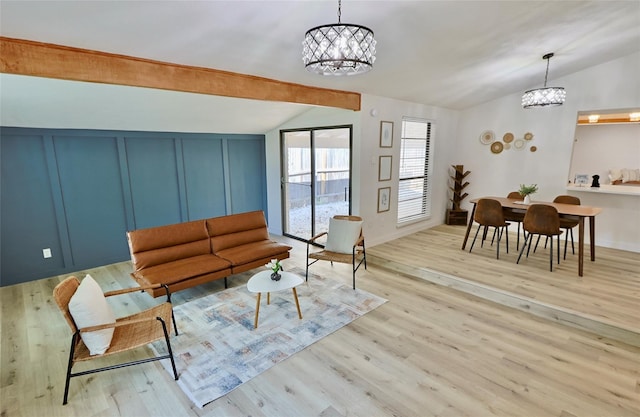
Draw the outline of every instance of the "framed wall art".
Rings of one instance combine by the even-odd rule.
[[[389,121],[381,121],[380,130],[380,148],[391,148],[393,145],[393,122]]]
[[[383,188],[379,188],[378,191],[378,206],[377,211],[378,213],[383,212],[389,211],[390,207],[390,192],[391,188],[389,187],[385,187]]]
[[[576,174],[574,184],[580,186],[588,185],[589,183],[589,175],[587,174]]]
[[[379,174],[378,181],[386,181],[391,180],[392,166],[392,156],[379,156]]]

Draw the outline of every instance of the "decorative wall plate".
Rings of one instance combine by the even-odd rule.
[[[514,140],[514,136],[513,133],[508,132],[506,133],[505,133],[503,137],[503,141],[506,143],[510,143]]]
[[[527,140],[532,140],[534,136],[532,133],[528,132],[526,134],[525,132],[524,139]]]
[[[483,132],[480,136],[480,140],[482,144],[487,145],[491,144],[494,140],[495,136],[494,132],[490,130],[488,130]]]
[[[498,154],[502,152],[503,148],[503,143],[498,141],[491,143],[491,152],[495,154]]]
[[[531,146],[530,149],[531,152],[535,152],[537,151],[537,147],[535,146]]]
[[[525,141],[522,139],[518,139],[514,141],[513,145],[514,149],[518,150],[522,150],[525,146]]]

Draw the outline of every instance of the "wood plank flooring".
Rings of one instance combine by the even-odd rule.
[[[590,330],[640,346],[640,254],[597,247],[595,263],[585,259],[585,272],[583,278],[577,275],[577,255],[573,255],[569,246],[566,260],[561,259],[559,266],[554,259],[553,271],[549,271],[549,252],[541,244],[536,253],[530,252],[528,259],[524,254],[519,264],[515,264],[519,252],[515,248],[515,235],[510,236],[510,253],[506,253],[503,238],[500,259],[496,259],[496,247],[487,242],[481,247],[479,238],[471,253],[468,253],[475,227],[464,252],[460,249],[464,234],[465,227],[445,225],[424,231],[371,248],[368,252],[371,262],[395,271],[417,276],[425,276],[422,270],[444,272],[437,282],[501,303],[584,329]],[[584,252],[589,253],[588,246]]]
[[[549,274],[546,253],[542,251],[516,266],[513,252],[496,262],[494,248],[486,245],[470,253],[459,250],[464,229],[445,225],[367,250],[373,260],[366,269],[358,272],[357,287],[389,299],[387,303],[201,409],[193,405],[158,362],[76,378],[71,381],[69,405],[61,406],[70,332],[52,298],[53,287],[66,275],[0,288],[0,416],[314,416],[323,417],[362,416],[640,416],[640,348],[622,342],[568,326],[418,278],[377,266],[381,258],[408,265],[428,263],[428,267],[491,285],[491,278],[509,285],[504,291],[518,290],[533,298],[563,299],[557,292],[563,291],[576,301],[565,308],[590,307],[589,313],[637,326],[632,318],[637,309],[638,254],[597,248],[597,262],[585,264],[585,277],[578,279],[575,256]],[[105,291],[136,285],[128,275],[132,267],[128,261],[76,273],[81,277],[90,272]],[[147,295],[137,293],[125,296],[113,307],[119,315],[158,302]],[[174,294],[174,305],[223,289],[223,282],[214,282]],[[349,265],[319,263],[312,270],[351,283]],[[293,245],[292,258],[284,262],[285,268],[304,267],[305,245],[282,238]],[[230,286],[244,285],[252,273],[248,272],[230,278]],[[143,348],[128,357],[144,357],[150,350]],[[588,297],[589,288],[599,296]],[[574,290],[565,281],[575,281]],[[601,274],[606,283],[595,279]],[[614,308],[618,296],[620,309]]]

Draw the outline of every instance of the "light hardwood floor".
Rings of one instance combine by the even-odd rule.
[[[490,285],[492,275],[535,297],[549,296],[575,298],[577,305],[592,305],[588,300],[589,287],[608,305],[606,315],[629,317],[631,327],[637,326],[639,255],[598,248],[596,264],[586,264],[584,277],[578,280],[574,257],[549,274],[544,251],[532,256],[523,264],[516,266],[513,252],[496,261],[494,247],[475,248],[472,254],[460,250],[464,228],[444,226],[371,248],[368,270],[358,272],[357,287],[387,298],[389,302],[264,373],[200,410],[192,404],[158,362],[72,379],[68,406],[61,405],[70,333],[52,298],[52,289],[65,275],[0,289],[1,313],[1,355],[0,416],[322,416],[640,416],[640,348],[568,326],[403,273],[394,272],[389,260],[417,268],[428,267]],[[90,272],[105,290],[136,285],[128,276],[131,269],[129,261],[78,272],[78,277]],[[157,301],[143,293],[123,297],[115,307],[117,313],[123,314]],[[222,281],[175,293],[174,305],[223,289]],[[318,263],[312,267],[315,273],[330,274],[350,285],[350,273],[348,265]],[[292,258],[284,262],[285,268],[304,267],[305,246],[292,240]],[[245,273],[230,279],[231,286],[244,285],[252,273]],[[568,280],[585,283],[580,289],[564,289]],[[617,311],[615,299],[629,297],[637,302],[623,301]],[[141,357],[149,353],[147,348],[128,356]]]
[[[368,252],[371,261],[390,270],[416,276],[426,276],[423,271],[435,270],[448,275],[435,277],[439,283],[554,320],[598,333],[640,346],[640,253],[596,247],[596,262],[589,261],[589,246],[585,248],[584,276],[580,277],[577,272],[578,256],[571,253],[570,241],[566,260],[562,259],[564,240],[561,241],[561,261],[557,265],[555,252],[553,270],[549,272],[549,249],[544,250],[542,241],[535,253],[531,252],[528,258],[523,255],[518,266],[515,234],[510,235],[510,252],[506,253],[504,239],[501,245],[500,259],[496,261],[496,247],[487,242],[481,247],[479,238],[470,254],[469,249],[477,226],[474,225],[466,250],[462,252],[461,247],[466,227],[456,226],[441,226],[427,230],[371,248]]]

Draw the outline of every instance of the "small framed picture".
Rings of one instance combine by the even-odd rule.
[[[389,187],[385,187],[383,188],[379,188],[378,191],[378,206],[377,213],[389,211],[390,207],[390,192],[391,188]]]
[[[574,184],[580,186],[589,184],[589,175],[587,174],[576,174]]]
[[[379,156],[379,176],[378,181],[386,181],[391,180],[392,170],[392,156]]]
[[[380,132],[380,148],[391,148],[393,145],[393,122],[389,121],[381,121]]]

